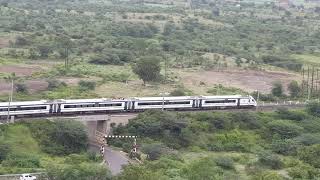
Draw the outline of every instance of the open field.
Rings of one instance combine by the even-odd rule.
[[[212,86],[215,84],[222,84],[228,87],[234,87],[242,89],[245,91],[250,92],[257,90],[264,93],[269,93],[272,87],[272,85],[275,81],[279,81],[283,83],[286,88],[288,83],[292,80],[301,80],[301,77],[293,73],[265,71],[247,70],[228,70],[226,71],[200,71],[202,72],[197,71],[183,72],[184,71],[179,72],[182,79],[183,84],[189,89],[193,91],[199,88],[201,82],[205,83],[206,86]]]
[[[292,57],[307,65],[312,66],[320,66],[320,54],[294,54],[296,55],[292,55]]]

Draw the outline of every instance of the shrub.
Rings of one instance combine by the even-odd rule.
[[[207,180],[224,179],[224,178],[228,179],[229,178],[225,177],[226,171],[217,166],[216,165],[215,160],[212,158],[204,158],[199,160],[191,162],[191,164],[184,168],[182,173],[187,179],[198,180]]]
[[[277,140],[273,140],[271,146],[273,152],[285,155],[292,155],[296,154],[297,149],[299,146],[297,142],[293,140],[289,139],[275,139]]]
[[[273,86],[271,91],[272,95],[278,97],[282,97],[283,95],[283,87],[281,83],[282,82],[276,82],[272,84],[274,85]]]
[[[49,79],[47,80],[48,86],[48,90],[52,90],[61,86],[68,86],[63,82],[61,82],[55,79]]]
[[[288,85],[288,89],[290,93],[290,96],[296,98],[294,97],[298,97],[300,94],[301,89],[297,81],[290,81],[292,82]]]
[[[257,147],[257,141],[258,137],[256,134],[249,132],[245,131],[241,131],[236,129],[226,133],[220,134],[216,134],[213,139],[213,143],[209,145],[209,146],[211,150],[220,151],[235,151],[246,152],[250,152]]]
[[[320,171],[315,168],[307,164],[300,164],[298,165],[293,167],[289,169],[288,170],[288,174],[294,179],[316,179],[320,178]]]
[[[9,152],[10,152],[10,148],[9,144],[2,142],[0,142],[0,163],[4,160],[5,160]]]
[[[275,120],[277,121],[273,121],[267,124],[267,126],[269,130],[272,134],[275,133],[279,134],[282,138],[290,138],[298,136],[303,130],[303,128],[289,121],[285,120]]]
[[[217,113],[209,113],[203,112],[205,113],[200,113],[195,116],[196,120],[201,121],[205,121],[209,123],[211,131],[213,131],[219,129],[229,129],[233,128],[231,125],[231,120],[230,116],[226,115],[227,114]]]
[[[285,178],[277,173],[275,172],[267,171],[263,171],[258,173],[252,177],[252,180],[284,180]]]
[[[317,145],[314,145],[306,147],[302,147],[298,152],[298,157],[305,162],[308,163],[317,168],[320,168],[320,160],[319,156],[320,152],[320,144],[315,144]]]
[[[92,81],[87,81],[81,80],[81,82],[80,80],[78,84],[79,86],[79,90],[82,91],[94,90],[96,86],[96,83]]]
[[[229,157],[219,157],[215,159],[216,164],[224,169],[234,169],[234,164],[233,160]]]
[[[283,167],[283,164],[279,156],[276,155],[269,152],[263,152],[259,154],[258,161],[260,164],[264,165],[273,169],[279,169]]]
[[[3,166],[12,167],[30,168],[39,168],[40,166],[40,161],[39,157],[31,154],[9,154],[7,158],[2,163]]]
[[[306,109],[307,107],[307,110],[310,114],[315,116],[320,117],[320,102],[317,101],[313,101],[308,103]]]
[[[185,91],[181,88],[179,88],[174,90],[169,94],[172,96],[185,96],[186,95]]]
[[[162,148],[164,148],[163,144],[159,143],[155,143],[151,144],[147,144],[143,145],[142,150],[142,152],[146,153],[148,157],[149,160],[155,160],[159,158],[160,158],[161,154],[162,154],[164,149]]]
[[[285,119],[292,120],[301,121],[307,118],[307,114],[305,112],[301,111],[290,111],[286,108],[278,108],[276,112],[277,113],[277,117],[279,117],[281,119]]]
[[[248,112],[238,112],[236,113],[232,113],[232,120],[234,124],[240,124],[239,127],[245,129],[255,129],[261,127],[261,123],[258,120],[255,114]]]
[[[19,83],[15,85],[15,88],[16,92],[21,93],[26,93],[24,94],[28,93],[28,89],[26,85],[21,83]]]
[[[320,134],[312,134],[306,133],[308,134],[303,134],[295,138],[295,141],[303,145],[308,146],[315,144],[320,144]]]

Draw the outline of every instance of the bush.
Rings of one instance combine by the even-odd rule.
[[[75,121],[66,121],[60,120],[53,122],[42,120],[43,121],[28,122],[27,124],[36,140],[38,141],[40,146],[43,151],[50,154],[59,155],[65,155],[75,153],[79,153],[85,151],[87,147],[88,139],[85,129],[84,125],[79,122]]]
[[[213,137],[212,141],[213,143],[209,145],[209,149],[216,151],[231,151],[250,152],[254,150],[257,146],[257,143],[258,137],[256,134],[249,132],[245,131],[241,131],[236,129],[229,132],[221,134],[217,134]]]
[[[283,87],[281,83],[282,82],[276,82],[272,84],[274,85],[273,86],[271,91],[272,95],[278,97],[282,97],[283,95]]]
[[[9,144],[2,142],[0,142],[0,163],[4,160],[5,160],[7,156],[11,149],[9,145]]]
[[[308,103],[306,109],[307,107],[307,110],[310,114],[315,116],[320,117],[320,102],[318,101],[313,101]]]
[[[81,82],[80,80],[78,84],[79,86],[79,90],[81,91],[85,91],[94,90],[96,86],[96,83],[92,81],[87,81],[81,80]]]
[[[228,114],[220,113],[214,113],[202,112],[204,113],[199,113],[195,115],[195,118],[196,120],[201,122],[204,121],[209,123],[210,130],[213,131],[220,129],[226,129],[224,130],[232,129],[233,127],[232,125],[230,116],[226,115]]]
[[[7,158],[2,163],[3,166],[12,167],[29,168],[39,168],[40,166],[40,158],[37,156],[29,154],[9,154]]]
[[[307,118],[308,116],[305,112],[301,111],[290,111],[286,108],[279,108],[276,110],[277,116],[277,117],[281,119],[285,119],[292,120],[301,121]]]
[[[294,97],[298,97],[300,94],[301,89],[297,81],[290,81],[292,82],[288,85],[288,89],[290,93],[290,96],[296,98]]]
[[[224,169],[234,169],[234,164],[233,160],[229,157],[219,157],[215,159],[216,164]]]
[[[272,151],[279,154],[288,155],[295,155],[298,147],[299,147],[299,145],[296,141],[289,139],[275,139],[277,140],[273,140],[271,145]]]
[[[284,180],[285,178],[277,173],[276,172],[266,171],[262,171],[264,172],[260,172],[253,176],[252,179],[253,180]]]
[[[310,146],[301,148],[298,152],[298,157],[305,162],[308,163],[317,168],[320,168],[320,160],[319,156],[320,152],[320,144]]]
[[[48,90],[52,90],[57,88],[61,86],[68,86],[63,82],[61,82],[55,79],[49,79],[47,80],[48,86]]]
[[[185,91],[181,88],[180,88],[173,90],[170,94],[170,96],[185,96],[186,95]]]
[[[293,167],[289,169],[288,170],[288,174],[294,179],[318,179],[320,178],[320,174],[319,170],[307,164],[300,164],[298,165]]]
[[[239,127],[245,129],[256,129],[261,127],[261,123],[258,121],[257,117],[254,113],[246,112],[239,112],[235,113],[232,113],[232,122],[235,124],[239,124]]]
[[[275,133],[278,134],[283,138],[290,138],[295,137],[299,135],[300,135],[303,130],[303,128],[295,124],[290,121],[284,120],[278,120],[268,123],[267,126],[268,128],[272,135],[273,134]]]
[[[149,160],[154,160],[159,159],[161,155],[163,152],[164,148],[163,144],[159,143],[155,143],[151,144],[147,144],[143,145],[142,150],[142,152],[146,153]]]
[[[315,144],[320,144],[320,134],[303,134],[299,136],[294,139],[296,142],[306,146],[309,146]]]
[[[276,155],[269,152],[263,152],[259,154],[258,161],[260,164],[264,165],[273,169],[281,169],[283,166],[283,164],[279,156]]]
[[[229,179],[228,177],[225,176],[227,172],[220,168],[221,167],[216,166],[216,163],[214,159],[212,158],[204,158],[199,160],[191,162],[191,164],[184,168],[182,173],[187,179],[198,180],[206,180],[225,179]],[[233,178],[229,178],[231,179],[235,179]]]
[[[101,55],[96,55],[91,57],[89,61],[89,63],[103,65],[111,64],[118,65],[123,63],[120,60],[119,56],[115,54],[103,54]]]
[[[20,93],[24,93],[27,94],[28,93],[28,89],[26,85],[21,83],[19,83],[15,85],[15,88],[16,92]]]

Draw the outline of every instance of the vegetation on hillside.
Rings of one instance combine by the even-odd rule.
[[[128,165],[117,178],[122,180],[131,179],[249,179],[257,180],[262,179],[278,180],[291,179],[320,179],[319,158],[315,158],[320,151],[320,128],[318,112],[320,108],[319,103],[311,103],[306,110],[300,110],[290,111],[286,109],[280,109],[274,112],[215,112],[181,113],[162,111],[148,111],[141,114],[136,118],[129,121],[128,125],[115,127],[112,132],[117,135],[137,135],[141,154],[140,158],[144,161],[143,165]],[[129,142],[110,140],[110,144],[121,147],[126,151],[130,150]]]
[[[84,180],[92,178],[101,179],[110,179],[110,174],[104,165],[101,165],[102,160],[100,156],[93,153],[87,152],[87,146],[88,140],[85,129],[81,123],[74,121],[65,121],[61,120],[54,122],[43,120],[34,120],[36,121],[24,122],[0,126],[0,174],[13,174],[20,173],[45,172],[50,179],[59,179],[63,180],[82,179]]]
[[[122,88],[126,86],[128,81],[141,79],[145,81],[158,81],[170,84],[170,88],[177,86],[184,85],[175,69],[199,68],[200,72],[204,70],[221,70],[230,68],[259,70],[271,66],[292,71],[300,71],[304,64],[315,65],[314,60],[319,54],[319,46],[316,42],[320,40],[319,33],[315,26],[319,21],[319,12],[317,8],[311,8],[301,5],[291,6],[287,8],[279,7],[274,3],[263,2],[241,1],[239,5],[227,1],[201,0],[181,1],[125,1],[121,0],[113,1],[91,1],[81,0],[73,1],[61,0],[57,1],[21,0],[12,1],[0,0],[1,25],[0,30],[0,64],[13,66],[22,65],[38,65],[35,72],[25,75],[18,75],[20,79],[16,84],[18,94],[16,98],[20,100],[37,99],[81,98],[102,96],[94,89],[115,82],[121,84]],[[156,58],[158,62],[155,69],[156,77],[150,75],[151,79],[146,79],[146,75],[141,76],[141,70],[138,74],[138,62],[147,57]],[[95,82],[90,88],[83,88],[82,84],[68,82],[65,77]],[[62,82],[61,86],[51,87],[45,81],[49,79]],[[0,73],[0,77],[6,77],[9,73],[5,71]],[[31,80],[36,80],[40,83],[33,86]],[[153,91],[149,95],[155,95],[160,94]]]

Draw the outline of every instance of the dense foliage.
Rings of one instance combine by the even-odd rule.
[[[141,150],[141,158],[146,157],[143,165],[131,165],[126,167],[123,173],[116,178],[121,179],[147,179],[151,177],[158,179],[275,179],[281,180],[290,177],[294,179],[320,179],[319,158],[315,158],[319,153],[319,139],[318,126],[311,127],[312,123],[320,121],[318,117],[313,115],[311,110],[301,110],[291,111],[282,108],[274,112],[263,113],[247,112],[226,113],[216,112],[184,113],[177,113],[164,111],[148,111],[141,114],[136,118],[129,121],[128,125],[115,127],[113,130],[114,134],[120,134],[137,135]],[[126,146],[127,142],[113,140],[108,143],[124,148],[127,152]],[[318,109],[319,105],[311,104]]]
[[[47,172],[48,178],[53,179],[67,180],[76,179],[84,179],[82,180],[93,179],[106,180],[111,178],[111,174],[103,164],[100,164],[102,160],[100,156],[94,153],[87,153],[87,145],[88,141],[86,133],[82,124],[75,121],[66,121],[60,120],[55,122],[44,120],[37,120],[0,126],[0,174],[10,174],[38,172]]]

